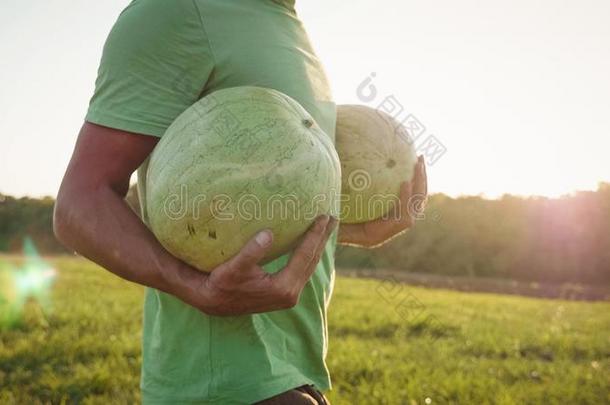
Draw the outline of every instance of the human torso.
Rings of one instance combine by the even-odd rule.
[[[327,347],[326,312],[332,289],[334,273],[333,261],[335,241],[335,236],[328,244],[316,271],[304,290],[298,305],[293,309],[263,314],[224,318],[206,316],[169,295],[150,289],[146,291],[142,386],[144,399],[152,403],[155,398],[196,399],[205,398],[207,403],[232,403],[238,398],[260,397],[289,388],[312,383],[322,390],[329,388],[329,378],[324,359]],[[330,137],[334,139],[335,108],[324,71],[309,43],[307,35],[290,2],[276,2],[269,0],[194,0],[201,19],[207,40],[213,56],[214,67],[201,96],[223,88],[250,85],[273,88],[293,97],[309,112]],[[282,267],[288,259],[284,256],[267,265],[266,270],[274,271]]]

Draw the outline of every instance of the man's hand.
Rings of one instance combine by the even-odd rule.
[[[272,233],[268,230],[261,231],[245,245],[239,253],[228,261],[214,269],[211,273],[192,273],[190,277],[183,279],[183,289],[175,294],[181,299],[208,314],[223,316],[265,312],[290,308],[297,304],[301,292],[315,270],[323,250],[330,235],[336,226],[337,220],[324,215],[318,218],[304,236],[285,267],[276,273],[267,273],[258,265],[273,243]]]
[[[371,248],[380,246],[394,237],[404,232],[408,229],[413,226],[415,220],[419,218],[423,213],[427,197],[427,177],[424,158],[420,156],[417,163],[413,180],[410,182],[406,182],[401,185],[400,196],[398,204],[386,215],[381,218],[369,222],[354,224],[340,224],[339,228],[338,241],[341,244]]]

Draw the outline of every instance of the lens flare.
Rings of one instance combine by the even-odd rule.
[[[50,292],[57,273],[55,269],[40,257],[31,238],[27,237],[24,239],[23,252],[25,260],[21,266],[15,266],[8,263],[0,263],[0,328],[13,326],[20,321],[26,303],[30,300],[36,301],[43,308],[50,306]]]

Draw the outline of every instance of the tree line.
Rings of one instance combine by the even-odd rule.
[[[352,268],[384,268],[442,275],[491,277],[527,281],[547,282],[606,283],[610,281],[610,183],[601,183],[596,191],[583,191],[559,198],[530,197],[524,198],[507,195],[495,200],[474,196],[454,198],[441,194],[435,194],[430,197],[424,218],[418,219],[411,230],[376,249],[366,250],[348,247],[337,247],[337,266]],[[54,237],[52,230],[53,198],[18,198],[0,195],[0,252],[19,252],[24,238],[29,235],[42,253],[51,254],[68,252]]]

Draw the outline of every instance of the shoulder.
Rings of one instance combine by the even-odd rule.
[[[165,35],[169,32],[182,32],[194,28],[198,28],[201,24],[198,10],[193,0],[133,0],[121,13],[118,18],[113,29],[116,32],[118,27],[121,32],[128,32],[136,36],[150,35],[156,33],[157,36]]]
[[[118,65],[129,64],[135,64],[137,69],[142,68],[150,70],[152,64],[160,62],[166,62],[171,64],[171,61],[183,63],[185,58],[196,59],[209,54],[209,44],[202,26],[200,17],[193,0],[133,0],[121,13],[111,30],[104,46],[104,59]]]

